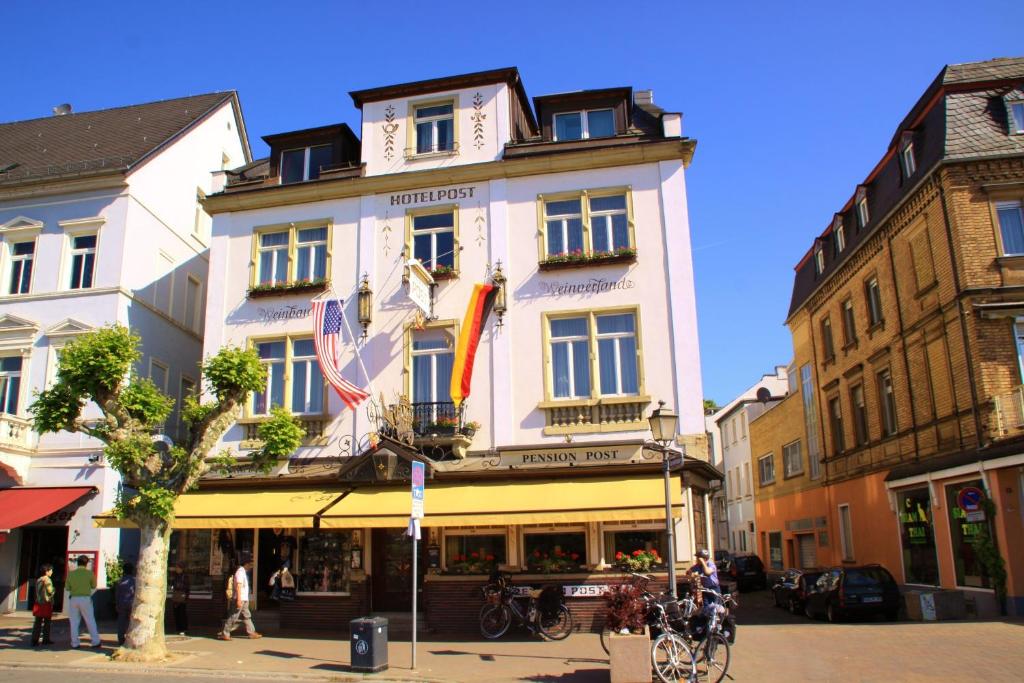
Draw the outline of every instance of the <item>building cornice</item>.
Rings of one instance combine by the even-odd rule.
[[[0,201],[85,192],[114,188],[123,188],[127,186],[123,169],[87,177],[72,178],[62,177],[43,179],[36,181],[27,181],[6,186],[0,185]]]
[[[440,186],[528,176],[650,163],[678,159],[688,166],[692,159],[696,141],[687,137],[591,150],[583,150],[551,155],[497,161],[418,171],[262,187],[210,195],[203,200],[203,206],[209,214],[274,207]]]

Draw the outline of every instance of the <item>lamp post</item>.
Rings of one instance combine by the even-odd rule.
[[[659,401],[659,407],[654,410],[648,419],[653,438],[660,446],[663,457],[663,473],[665,493],[665,520],[668,549],[667,555],[669,588],[670,597],[674,600],[676,596],[676,580],[674,534],[674,528],[671,507],[670,457],[672,450],[669,446],[675,439],[677,433],[678,415],[673,411],[664,407],[664,401]]]

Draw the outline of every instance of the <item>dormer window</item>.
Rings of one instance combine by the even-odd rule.
[[[912,137],[909,133],[904,135],[901,148],[900,156],[904,177],[908,178],[912,176],[916,170],[916,164]]]
[[[614,114],[612,109],[597,109],[555,114],[554,121],[555,140],[559,141],[611,137],[615,135],[615,129]]]
[[[1012,134],[1024,134],[1024,100],[1020,101],[1012,102],[1007,103],[1011,116],[1010,125]]]
[[[841,215],[837,215],[834,220],[833,225],[834,242],[836,255],[840,254],[845,248],[845,231]]]
[[[454,106],[451,102],[419,106],[415,107],[414,112],[416,154],[425,154],[439,152],[449,152],[455,150],[454,119]]]
[[[825,265],[824,251],[820,242],[815,245],[814,254],[815,273],[820,276],[824,271]]]
[[[282,152],[280,170],[281,184],[288,184],[318,179],[322,168],[332,164],[333,149],[332,145],[319,145],[315,146],[286,150]]]
[[[861,228],[866,227],[870,219],[867,197],[865,188],[862,186],[858,188],[855,201],[859,224]]]

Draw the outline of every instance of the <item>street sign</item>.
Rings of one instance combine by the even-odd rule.
[[[415,519],[424,519],[425,464],[421,462],[412,462],[412,489],[411,487],[412,500],[411,517]]]
[[[983,490],[977,487],[971,486],[967,486],[960,490],[957,495],[957,505],[966,515],[967,521],[971,522],[984,521],[985,517],[982,505],[985,495]]]

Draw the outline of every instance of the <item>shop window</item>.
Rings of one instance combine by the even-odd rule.
[[[169,568],[179,563],[184,564],[184,572],[189,581],[190,590],[192,594],[212,593],[211,556],[213,534],[212,530],[180,530],[172,532],[169,546],[168,563]]]
[[[960,492],[969,487],[983,490],[983,482],[979,479],[946,486],[946,505],[949,515],[950,533],[957,586],[988,589],[992,587],[991,580],[981,562],[974,544],[988,523],[984,511],[967,512],[959,506]]]
[[[578,571],[587,565],[586,546],[586,534],[582,531],[567,531],[563,532],[543,532],[525,533],[523,546],[525,551],[526,567],[530,572],[553,573]]]
[[[939,577],[931,503],[928,486],[898,492],[898,508],[905,583],[938,586]]]
[[[488,574],[499,565],[506,563],[506,534],[459,534],[445,533],[445,566],[449,572],[464,574]]]
[[[610,530],[604,532],[604,556],[605,562],[610,564],[614,562],[619,553],[630,555],[638,551],[656,551],[659,556],[664,557],[667,552],[667,535],[663,529],[642,530],[637,528],[627,530]]]
[[[298,569],[294,573],[297,579],[297,591],[305,593],[350,593],[351,541],[351,532],[346,530],[301,530],[299,539]]]

